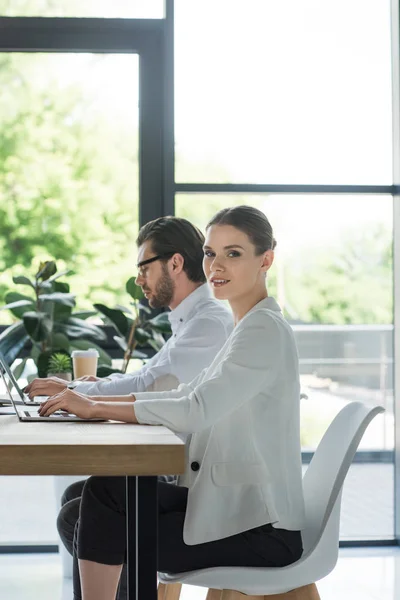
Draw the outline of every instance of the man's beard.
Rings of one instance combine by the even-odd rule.
[[[167,266],[164,263],[162,266],[162,273],[161,277],[156,286],[154,293],[152,297],[149,301],[149,305],[153,308],[159,308],[168,307],[172,300],[175,289],[175,285],[168,272]]]

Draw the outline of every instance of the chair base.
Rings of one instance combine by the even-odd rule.
[[[311,584],[290,591],[282,594],[267,595],[261,596],[251,596],[243,594],[237,591],[229,590],[225,590],[209,589],[206,600],[321,600],[317,588],[315,584]],[[158,589],[158,600],[179,600],[182,586],[180,583],[170,584],[164,584],[160,583]]]
[[[158,593],[157,600],[179,600],[181,592],[182,584],[178,583],[171,584],[167,584],[159,583],[158,588]]]

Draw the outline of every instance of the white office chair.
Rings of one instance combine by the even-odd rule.
[[[159,573],[159,584],[158,600],[179,600],[181,585],[186,584],[209,588],[207,600],[286,600],[320,600],[315,583],[332,571],[337,561],[338,555],[341,496],[344,480],[366,428],[375,416],[385,410],[380,406],[372,408],[355,401],[344,407],[330,425],[321,441],[303,478],[303,483],[306,511],[306,527],[302,532],[304,552],[300,560],[286,567],[278,568],[221,567],[204,569],[178,574]]]

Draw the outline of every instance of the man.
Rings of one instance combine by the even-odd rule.
[[[75,381],[72,385],[55,377],[34,380],[25,390],[31,398],[38,395],[55,395],[68,386],[85,395],[123,395],[135,392],[174,389],[181,383],[191,382],[202,370],[209,365],[226,340],[232,330],[233,324],[231,313],[219,302],[214,299],[206,284],[202,266],[204,238],[200,231],[185,219],[173,217],[162,217],[142,226],[138,236],[138,276],[136,282],[141,286],[151,308],[170,307],[169,318],[173,334],[160,351],[139,370],[131,374],[114,374],[107,378],[92,378],[88,381]]]
[[[138,251],[138,276],[136,281],[141,287],[152,308],[168,307],[172,310],[169,314],[172,336],[157,354],[135,373],[122,375],[117,373],[105,379],[93,378],[89,381],[74,381],[73,386],[76,391],[91,396],[123,395],[136,392],[174,389],[181,383],[189,383],[205,368],[210,365],[232,331],[233,321],[231,313],[221,303],[214,299],[206,283],[202,267],[204,237],[198,229],[185,219],[173,217],[162,217],[147,224],[140,229],[137,241]],[[62,541],[72,555],[74,528],[79,516],[80,496],[85,482],[79,482],[69,486],[62,499],[63,505],[58,518],[57,525]],[[54,395],[60,392],[68,385],[65,381],[55,378],[35,379],[26,389],[30,397],[41,395]],[[122,576],[118,599],[125,597],[124,580]]]

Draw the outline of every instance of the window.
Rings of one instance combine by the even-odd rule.
[[[342,0],[338,1],[296,0],[218,0],[177,0],[175,6],[175,66],[176,88],[175,110],[176,134],[176,180],[183,182],[304,184],[392,184],[390,17],[389,0]]]

